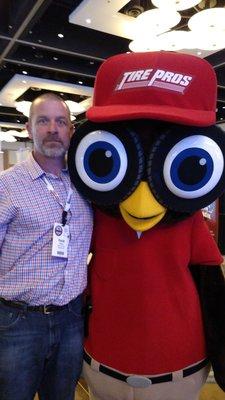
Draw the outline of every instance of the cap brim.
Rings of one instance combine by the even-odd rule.
[[[108,106],[93,106],[87,110],[86,115],[89,120],[95,122],[108,122],[135,119],[147,119],[162,120],[166,121],[180,124],[184,125],[203,126],[207,126],[214,125],[216,121],[215,112],[211,111],[196,110],[184,109],[168,106],[164,106],[134,105],[112,105]]]

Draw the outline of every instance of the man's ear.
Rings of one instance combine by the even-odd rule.
[[[70,133],[70,139],[72,137],[75,131],[75,125],[73,124],[71,124]]]
[[[25,126],[28,133],[30,139],[32,139],[33,138],[32,133],[31,124],[28,122],[30,121],[26,122]]]

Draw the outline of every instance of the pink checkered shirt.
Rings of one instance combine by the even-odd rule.
[[[23,301],[31,305],[46,305],[50,304],[63,305],[79,295],[86,288],[87,274],[86,266],[93,225],[92,210],[85,200],[74,189],[71,200],[71,206],[68,216],[68,223],[70,228],[71,238],[68,251],[68,259],[59,258],[51,256],[53,226],[56,221],[61,223],[62,213],[62,208],[53,195],[49,192],[43,179],[44,175],[52,185],[55,191],[59,196],[61,203],[65,204],[70,185],[68,170],[63,170],[59,178],[43,171],[31,154],[27,160],[5,171],[0,174],[0,297],[10,300]]]

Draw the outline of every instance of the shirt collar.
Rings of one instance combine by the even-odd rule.
[[[28,157],[26,161],[28,171],[32,179],[33,180],[34,180],[42,176],[47,173],[40,167],[40,166],[36,161],[33,156],[32,152],[31,152]],[[62,169],[62,172],[68,172],[68,168],[66,165],[66,167]]]

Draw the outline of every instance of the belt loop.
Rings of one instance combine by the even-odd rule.
[[[46,315],[51,314],[51,311],[48,311],[48,306],[44,305],[43,308],[43,313]]]
[[[91,367],[94,371],[99,372],[100,365],[101,364],[92,358],[91,361]]]
[[[71,304],[73,300],[71,301],[67,304],[68,308],[68,309],[71,313],[72,305]]]
[[[183,370],[177,370],[179,371],[174,371],[172,374],[172,382],[177,382],[183,379]]]

